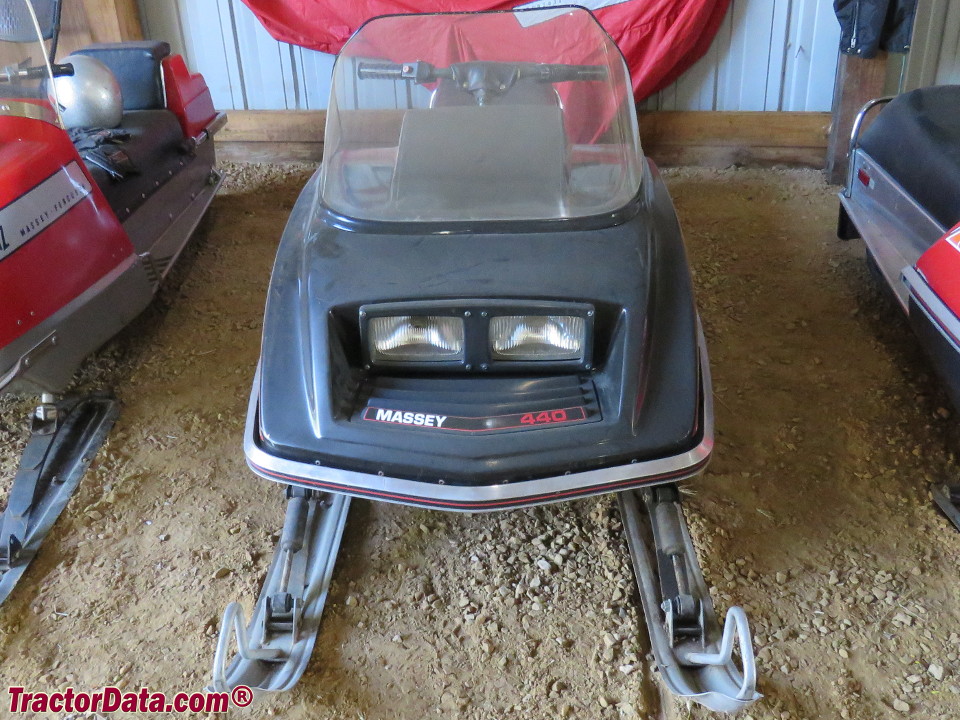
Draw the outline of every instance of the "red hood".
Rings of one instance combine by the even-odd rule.
[[[65,131],[45,121],[12,116],[0,116],[0,210],[6,210],[7,217],[0,227],[0,347],[5,345],[37,325],[75,299],[131,255],[133,248],[115,216],[109,209],[99,189],[86,172],[84,165]],[[42,184],[68,167],[84,175],[90,188],[85,197],[68,205],[54,197],[42,198],[21,208],[14,202],[37,188],[42,196]],[[41,231],[23,240],[16,227],[29,228],[33,216],[45,225]]]
[[[920,257],[916,265],[917,269],[937,296],[950,308],[955,315],[960,316],[960,224],[957,224]]]

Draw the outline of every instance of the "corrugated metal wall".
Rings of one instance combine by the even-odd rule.
[[[832,0],[732,0],[731,8],[707,55],[674,84],[642,104],[647,109],[682,110],[745,110],[828,111],[831,106],[840,29],[833,13]],[[326,105],[333,57],[274,41],[240,0],[140,0],[141,15],[147,37],[169,40],[187,59],[189,67],[204,74],[218,109],[322,109]]]
[[[837,64],[840,31],[831,0],[733,0],[731,7],[708,53],[675,83],[644,104],[647,109],[677,110],[772,111],[830,111]]]
[[[946,0],[919,0],[918,4],[912,48],[906,63],[903,86],[907,90],[933,84],[960,84],[960,4]]]

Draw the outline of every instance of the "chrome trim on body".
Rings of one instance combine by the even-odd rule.
[[[18,100],[4,99],[0,101],[0,116],[19,117],[30,119],[43,121],[55,125],[59,127],[59,116],[53,108],[45,105]]]
[[[703,434],[700,443],[691,450],[672,456],[611,467],[550,477],[492,485],[470,486],[444,485],[346,470],[281,458],[267,453],[257,445],[259,406],[260,368],[258,364],[249,402],[244,437],[244,450],[249,467],[260,476],[277,482],[300,483],[330,491],[395,503],[417,505],[457,511],[475,512],[536,505],[567,500],[576,497],[621,491],[638,485],[677,481],[697,474],[703,470],[709,460],[714,444],[712,384],[702,328],[697,327],[703,398]]]
[[[902,270],[915,264],[923,253],[945,233],[945,228],[867,153],[857,148],[851,159],[851,172],[855,178],[861,168],[870,177],[870,185],[866,186],[858,180],[838,194],[841,204],[858,230],[880,270],[904,311],[907,309],[907,290],[900,280]]]
[[[896,96],[886,96],[871,100],[864,104],[858,112],[852,125],[847,155],[848,163],[848,174],[846,186],[841,193],[849,197],[852,189],[855,172],[853,160],[862,126],[866,116],[870,110],[877,106],[890,102]]]

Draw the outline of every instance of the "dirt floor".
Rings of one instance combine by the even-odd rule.
[[[925,718],[960,718],[960,536],[930,505],[928,485],[955,476],[959,425],[907,326],[864,265],[862,243],[835,239],[835,193],[814,170],[681,170],[665,172],[684,228],[710,351],[716,397],[717,451],[705,475],[689,483],[688,517],[719,607],[742,604],[753,622],[763,698],[744,715],[759,720]],[[251,607],[282,521],[282,491],[247,471],[241,448],[242,426],[258,350],[264,296],[278,237],[310,166],[229,166],[228,180],[195,242],[152,307],[80,371],[80,387],[115,387],[124,410],[107,444],[15,592],[0,610],[0,688],[20,684],[31,690],[94,689],[107,685],[191,692],[208,683],[220,612],[234,598]],[[326,616],[310,668],[296,689],[230,716],[306,718],[662,718],[652,687],[637,596],[614,501],[607,497],[503,514],[457,515],[354,500]],[[0,400],[1,479],[12,478],[32,397]],[[666,715],[705,719],[710,713],[677,704]],[[0,692],[0,715],[7,717],[7,696]]]

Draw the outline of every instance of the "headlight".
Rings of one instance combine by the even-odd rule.
[[[524,315],[492,317],[489,327],[489,340],[493,359],[519,361],[548,361],[579,360],[583,358],[586,334],[586,327],[583,317],[564,315]]]
[[[457,361],[463,358],[464,346],[464,323],[461,318],[448,316],[406,316],[375,317],[370,319],[368,329],[369,348],[372,361],[425,362]]]

